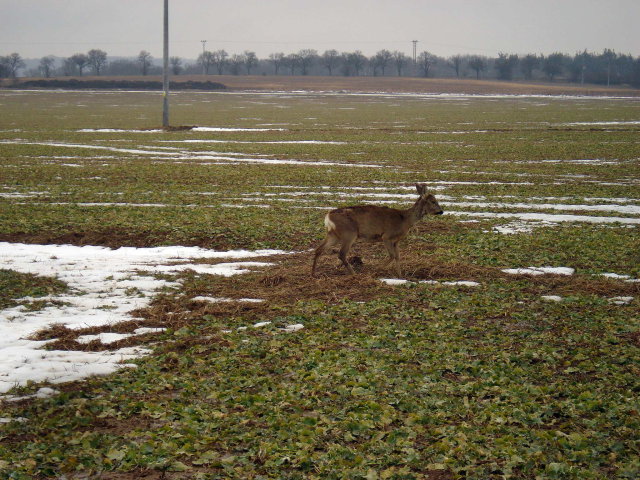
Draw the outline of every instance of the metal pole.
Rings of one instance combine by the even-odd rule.
[[[201,41],[203,48],[202,60],[203,70],[202,74],[204,75],[206,74],[205,67],[205,57],[206,53],[205,49],[207,41],[208,40],[201,40]]]
[[[164,0],[164,32],[163,39],[164,43],[163,50],[163,61],[164,59],[163,68],[163,127],[166,128],[169,126],[169,71],[169,23],[168,0]]]

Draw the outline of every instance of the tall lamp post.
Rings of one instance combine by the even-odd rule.
[[[168,24],[169,26],[168,0],[164,0],[164,23],[163,46],[163,118],[162,122],[163,128],[169,127],[169,48],[169,33]]]
[[[206,49],[205,51],[207,40],[201,40],[202,46],[203,46],[202,61],[202,69],[203,67],[202,74],[204,75],[206,74],[205,63],[206,59],[205,61]]]

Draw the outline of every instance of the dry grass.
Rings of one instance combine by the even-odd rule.
[[[607,87],[599,85],[580,85],[568,83],[562,83],[484,80],[444,78],[393,77],[372,77],[255,75],[189,75],[173,77],[171,81],[202,81],[209,80],[221,83],[233,90],[266,90],[287,91],[300,90],[321,91],[425,93],[486,94],[593,95],[611,95],[640,96],[640,90],[627,87]],[[134,80],[161,81],[161,76],[96,77],[86,76],[75,79],[82,81],[119,79]],[[18,81],[34,80],[30,78],[22,78]]]
[[[161,295],[148,307],[133,313],[135,320],[109,325],[73,330],[60,325],[55,325],[37,333],[33,340],[54,340],[46,348],[60,350],[100,351],[147,344],[156,340],[157,334],[137,335],[106,345],[97,340],[85,344],[76,342],[79,336],[106,332],[129,333],[140,327],[163,327],[174,330],[197,324],[205,315],[220,319],[231,318],[253,318],[256,322],[271,320],[287,311],[299,301],[321,301],[328,304],[336,304],[344,300],[363,302],[387,296],[397,288],[380,282],[380,278],[395,277],[392,266],[384,267],[384,255],[379,245],[359,244],[357,249],[362,263],[356,266],[357,275],[349,275],[337,259],[336,251],[322,257],[316,278],[310,275],[312,251],[261,259],[276,263],[267,270],[232,277],[206,276],[199,281],[187,282],[180,296]],[[411,281],[430,280],[440,281],[457,280],[477,281],[482,286],[494,281],[513,282],[527,281],[524,292],[533,295],[592,295],[607,298],[618,296],[640,296],[640,284],[586,275],[545,275],[539,276],[506,274],[496,267],[485,267],[462,262],[444,262],[435,255],[425,255],[415,248],[406,250],[403,256],[403,277]],[[261,303],[193,301],[196,296],[224,297],[234,299],[249,297],[263,299]],[[214,336],[206,340],[199,340],[199,344],[224,345],[225,339]],[[171,343],[170,348],[177,349],[177,344]]]

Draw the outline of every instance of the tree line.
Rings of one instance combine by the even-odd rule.
[[[540,80],[613,85],[627,84],[640,87],[640,58],[606,49],[601,54],[585,51],[570,55],[558,52],[547,55],[528,54],[524,55],[501,53],[496,57],[473,55],[457,55],[442,57],[424,51],[412,58],[400,51],[381,50],[369,57],[358,50],[353,52],[339,52],[335,50],[327,50],[321,54],[312,49],[304,49],[294,53],[276,52],[261,60],[252,50],[237,54],[229,54],[223,49],[212,51],[203,51],[194,63],[175,56],[170,58],[170,66],[173,75],[213,74],[250,75],[254,74],[293,75],[393,76],[446,77],[509,80]],[[26,71],[26,76],[37,77],[82,76],[86,74],[115,76],[128,75],[153,75],[161,73],[161,68],[148,51],[142,49],[136,58],[120,58],[109,61],[107,52],[93,48],[86,53],[78,53],[63,59],[47,56],[41,58],[37,67]],[[26,70],[26,63],[17,52],[6,56],[0,56],[0,77],[16,78],[20,70]]]

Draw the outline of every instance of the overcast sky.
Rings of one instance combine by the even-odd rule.
[[[350,51],[360,50],[368,56],[383,48],[412,54],[412,40],[418,40],[418,52],[426,50],[436,55],[469,54],[495,55],[499,52],[518,53],[551,53],[555,51],[572,54],[585,49],[600,53],[605,47],[640,57],[640,0],[278,0],[170,0],[170,54],[193,59],[202,51],[201,40],[207,40],[206,50],[224,49],[231,54],[252,50],[262,59],[275,52],[291,53],[303,49]],[[104,49],[110,56],[135,56],[143,48],[159,58],[162,54],[162,0],[0,0],[0,55],[18,52],[25,58],[38,58],[49,54],[65,56],[95,48]]]

